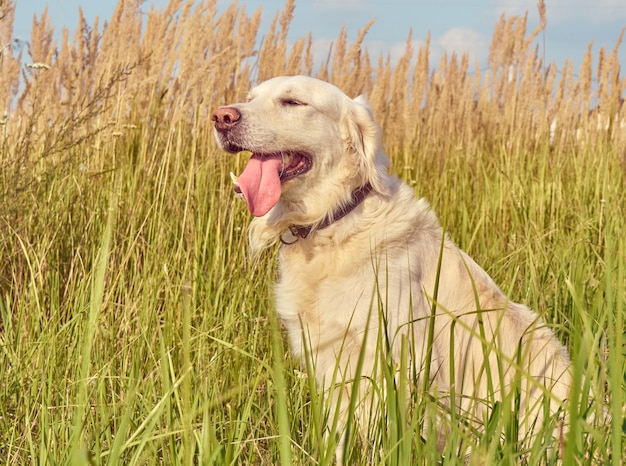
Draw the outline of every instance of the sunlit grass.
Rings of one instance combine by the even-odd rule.
[[[152,37],[186,38],[187,56],[165,48],[143,55],[144,43],[136,36],[137,10],[119,19],[120,30],[107,29],[99,55],[96,37],[78,39],[80,54],[65,48],[48,70],[30,71],[21,104],[0,121],[0,326],[0,458],[10,465],[35,464],[333,464],[337,442],[324,427],[337,416],[317,392],[311,369],[290,358],[283,335],[273,313],[274,250],[254,262],[247,257],[248,212],[232,193],[229,171],[240,172],[246,160],[217,151],[206,113],[226,99],[242,99],[255,75],[273,74],[286,43],[266,41],[260,69],[249,68],[259,18],[244,16],[236,6],[220,17],[166,14],[152,14]],[[591,97],[591,58],[575,83],[564,66],[562,90],[552,96],[556,67],[545,75],[528,66],[519,82],[508,83],[499,75],[461,79],[464,64],[451,56],[432,74],[428,62],[418,61],[412,91],[407,93],[409,60],[392,73],[382,60],[375,73],[359,46],[340,38],[335,46],[336,63],[319,71],[351,92],[368,91],[392,158],[392,170],[431,202],[452,238],[484,267],[511,298],[535,308],[571,352],[575,379],[575,402],[567,406],[573,428],[555,442],[548,424],[537,442],[522,445],[510,435],[516,412],[503,403],[486,422],[486,432],[474,431],[464,416],[450,409],[450,421],[434,421],[445,409],[423,380],[392,376],[395,363],[385,353],[382,335],[377,389],[388,394],[369,427],[368,442],[351,428],[345,453],[348,464],[463,464],[471,447],[473,464],[513,464],[521,459],[529,464],[620,464],[625,456],[626,292],[626,194],[622,135],[614,127],[604,132],[580,110]],[[550,142],[540,119],[548,94],[560,119],[556,139]],[[52,60],[51,45],[44,41],[46,24],[38,25],[33,43],[34,61]],[[307,52],[304,41],[289,62],[289,72],[306,72]],[[172,56],[180,58],[189,81],[157,80],[174,67]],[[525,33],[499,22],[495,44]],[[14,79],[13,58],[3,55],[2,82]],[[612,64],[607,60],[597,79],[608,83]],[[435,442],[442,426],[448,431],[441,451]],[[207,64],[197,65],[207,39]],[[525,48],[512,54],[522,62],[530,52]]]
[[[245,231],[248,218],[242,203],[233,196],[227,172],[242,161],[197,144],[182,128],[173,128],[172,143],[153,161],[148,151],[137,154],[150,175],[138,172],[135,164],[123,163],[93,186],[89,178],[61,186],[83,200],[74,209],[86,217],[80,228],[63,220],[64,211],[44,211],[49,224],[25,238],[16,233],[9,238],[27,270],[8,269],[13,282],[2,294],[2,403],[0,415],[0,447],[9,464],[20,464],[29,458],[43,464],[79,463],[88,457],[95,464],[188,464],[331,463],[335,446],[325,433],[326,418],[333,415],[317,393],[310,372],[289,358],[272,314],[273,253],[252,264],[247,257]],[[606,163],[598,170],[577,170],[576,165],[589,164],[595,156],[590,150],[571,156],[538,153],[534,163],[500,166],[451,154],[442,170],[414,154],[416,191],[429,197],[455,240],[477,258],[511,296],[537,309],[571,350],[576,377],[576,403],[570,409],[572,428],[564,442],[564,458],[590,464],[618,464],[623,454],[624,356],[624,227],[622,177],[617,164]],[[386,417],[373,426],[369,445],[352,433],[346,454],[350,463],[405,464],[406,460],[460,462],[458,455],[472,445],[475,457],[494,464],[515,462],[519,453],[504,437],[506,417],[497,417],[485,435],[468,432],[457,412],[442,456],[433,443],[440,426],[428,424],[428,417],[442,410],[417,382],[402,379],[396,385],[381,365],[381,382],[387,387]],[[536,170],[548,157],[569,157],[564,171]],[[530,464],[544,464],[546,448],[537,446],[525,458]],[[614,417],[604,424],[603,408]],[[413,391],[410,408],[403,394]],[[48,196],[56,196],[57,186],[50,185]],[[589,425],[588,405],[596,417]]]

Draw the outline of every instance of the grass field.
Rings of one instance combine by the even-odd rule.
[[[225,155],[216,148],[208,115],[217,105],[243,99],[250,84],[277,74],[307,73],[333,81],[352,95],[367,92],[383,129],[394,172],[430,201],[454,240],[483,266],[508,295],[538,311],[570,349],[576,381],[570,405],[571,429],[561,443],[531,445],[524,453],[506,433],[506,415],[494,418],[483,435],[452,426],[445,452],[437,452],[423,419],[438,400],[417,394],[408,408],[391,393],[386,407],[391,429],[379,429],[369,445],[351,436],[348,464],[461,464],[470,445],[473,464],[621,464],[626,452],[626,131],[620,111],[626,80],[620,76],[616,51],[589,52],[580,70],[543,63],[532,41],[541,31],[527,32],[524,18],[503,18],[495,27],[488,71],[468,63],[467,57],[445,57],[436,65],[428,62],[427,47],[413,51],[408,40],[406,56],[393,67],[385,57],[371,57],[360,45],[366,30],[351,44],[341,32],[325,64],[312,63],[310,36],[290,45],[285,38],[294,5],[290,1],[269,35],[258,38],[259,12],[249,15],[236,5],[218,13],[215,1],[199,1],[193,6],[173,0],[166,10],[141,15],[138,2],[122,1],[108,26],[85,25],[56,41],[44,14],[34,26],[30,55],[11,48],[13,3],[1,0],[0,9],[0,189],[0,456],[9,465],[38,464],[184,465],[193,464],[328,464],[334,461],[333,445],[324,441],[324,418],[329,414],[306,371],[290,358],[273,311],[274,250],[255,263],[247,258],[247,209],[233,194],[228,171],[241,172],[246,157]]]

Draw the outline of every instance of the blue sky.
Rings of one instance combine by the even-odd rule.
[[[294,40],[309,32],[313,34],[315,49],[320,58],[337,36],[341,26],[345,23],[351,40],[370,19],[378,18],[364,41],[367,47],[377,57],[379,53],[389,53],[395,58],[404,50],[404,44],[411,27],[415,45],[422,43],[431,31],[431,56],[435,64],[443,51],[468,52],[485,67],[493,28],[500,14],[522,14],[529,11],[529,30],[538,25],[537,0],[296,0],[296,9],[289,36]],[[601,45],[612,50],[622,30],[626,25],[626,0],[546,0],[548,27],[545,34],[545,53],[548,62],[555,62],[559,67],[568,59],[573,60],[577,71],[588,44],[593,41],[596,57]],[[101,22],[111,17],[117,1],[69,0],[18,0],[13,35],[28,41],[33,14],[40,14],[47,3],[52,21],[58,33],[64,25],[73,31],[78,20],[78,5],[82,6],[85,15],[90,24],[99,15]],[[285,0],[240,0],[239,5],[245,5],[249,13],[263,6],[262,31],[267,29],[274,14],[284,8]],[[168,0],[146,0],[144,6],[147,10],[153,2],[157,7],[163,7]],[[620,49],[620,61],[626,64],[626,43]],[[231,2],[220,1],[218,5],[225,9]]]

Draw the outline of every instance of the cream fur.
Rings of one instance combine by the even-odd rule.
[[[284,183],[281,201],[266,215],[253,221],[250,231],[250,247],[254,254],[277,241],[291,224],[314,224],[347,201],[352,191],[369,180],[375,189],[353,212],[328,227],[280,248],[278,282],[275,289],[277,311],[287,330],[293,353],[313,366],[319,386],[340,409],[339,432],[344,422],[352,381],[360,375],[360,402],[370,401],[371,376],[381,355],[377,343],[385,332],[389,339],[391,356],[399,363],[402,340],[408,342],[411,376],[419,376],[424,371],[431,309],[436,298],[436,308],[429,388],[445,401],[454,379],[456,396],[462,399],[459,408],[482,421],[489,398],[486,371],[491,370],[496,400],[509,392],[516,379],[520,380],[522,435],[532,432],[534,422],[541,424],[544,397],[549,397],[550,413],[555,414],[569,396],[570,382],[568,353],[536,313],[522,305],[509,301],[484,270],[444,235],[436,217],[425,200],[416,200],[412,189],[387,173],[388,159],[382,150],[381,133],[364,98],[351,99],[334,86],[308,77],[277,77],[261,84],[251,91],[249,102],[230,106],[241,111],[240,136],[245,138],[248,149],[270,151],[301,149],[312,155],[313,165],[311,171]],[[282,103],[285,97],[296,99],[303,105],[286,108]],[[365,356],[362,374],[354,373],[361,350]],[[361,422],[367,423],[366,408],[355,413]],[[485,340],[480,339],[480,320],[484,324]],[[435,299],[435,281],[439,273],[439,289]],[[450,351],[452,328],[454,332],[454,351]],[[438,267],[443,240],[443,253]]]

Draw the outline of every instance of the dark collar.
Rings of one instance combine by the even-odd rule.
[[[340,208],[331,215],[327,215],[322,221],[317,224],[303,225],[292,225],[288,227],[290,231],[296,238],[306,238],[314,228],[315,231],[323,229],[342,218],[354,210],[366,197],[372,190],[371,184],[369,182],[352,192],[351,198],[350,202]],[[292,244],[284,241],[281,236],[281,241],[285,244]]]

